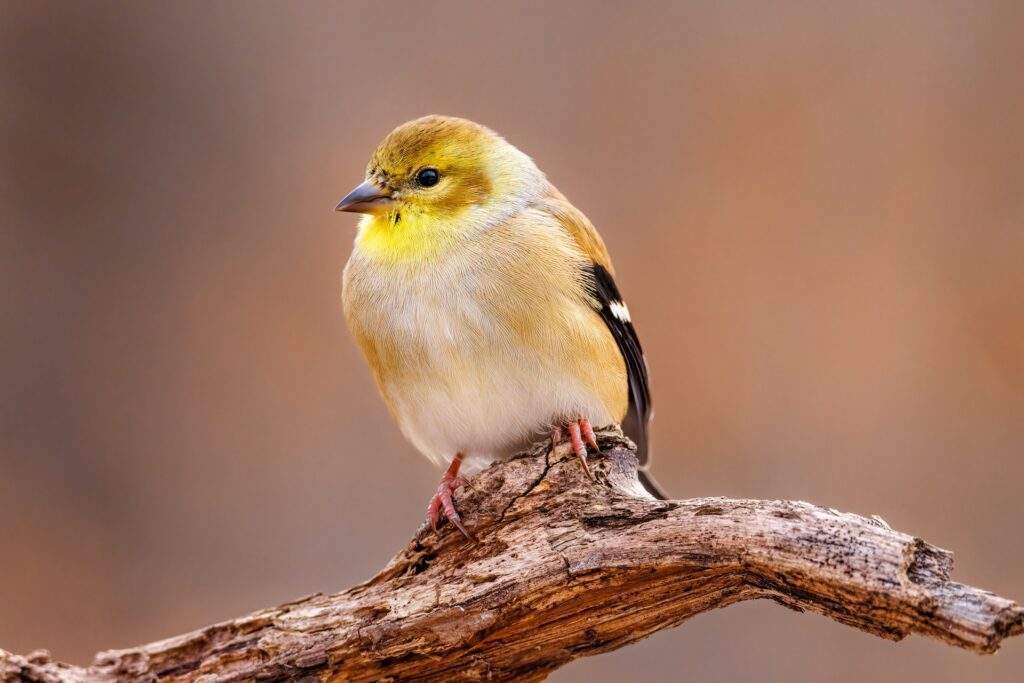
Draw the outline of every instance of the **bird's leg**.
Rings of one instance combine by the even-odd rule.
[[[600,454],[601,452],[592,426],[589,420],[584,418],[579,421],[582,436],[586,444],[596,452]]]
[[[587,461],[587,447],[584,440],[582,425],[586,424],[586,429],[589,433],[588,441],[592,440],[593,436],[593,432],[586,420],[571,421],[567,426],[572,447],[584,471],[590,479],[594,478]]]
[[[461,517],[455,507],[452,496],[455,490],[466,483],[465,479],[458,474],[464,455],[458,452],[442,477],[435,494],[431,499],[427,509],[427,518],[433,530],[437,534],[437,524],[442,514],[470,540],[475,540],[462,523]]]
[[[594,478],[588,464],[587,457],[587,447],[592,448],[597,453],[601,452],[592,426],[589,419],[582,418],[564,423],[565,430],[567,430],[573,450],[586,474],[592,479]],[[556,424],[551,430],[552,449],[563,442],[564,431],[562,426]]]
[[[556,425],[552,427],[551,432],[551,436],[552,448],[556,447],[562,443],[564,437],[563,430],[561,426]]]

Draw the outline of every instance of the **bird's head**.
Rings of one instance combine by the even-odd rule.
[[[461,118],[427,115],[399,126],[381,142],[368,163],[365,180],[341,200],[335,210],[362,213],[360,242],[373,242],[363,246],[384,248],[392,257],[431,251],[456,237],[459,232],[488,226],[540,195],[547,181],[531,159],[488,128]]]

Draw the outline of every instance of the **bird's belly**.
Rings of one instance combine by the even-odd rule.
[[[492,460],[505,457],[529,445],[555,423],[572,418],[587,418],[596,426],[618,422],[626,412],[626,370],[614,340],[586,302],[555,282],[525,292],[515,273],[493,266],[487,270],[474,259],[452,260],[428,269],[411,268],[399,275],[384,272],[362,258],[355,258],[347,271],[346,312],[390,410],[413,445],[436,464],[445,465],[457,452],[465,455],[464,467],[471,473]]]
[[[504,458],[524,448],[547,432],[554,423],[570,417],[587,417],[597,426],[616,421],[598,393],[579,379],[570,367],[553,367],[549,360],[527,350],[498,345],[490,348],[465,349],[457,356],[434,354],[432,360],[416,377],[389,383],[384,388],[403,431],[418,449],[438,465],[445,465],[457,451],[466,454],[465,466],[470,474],[495,459]]]

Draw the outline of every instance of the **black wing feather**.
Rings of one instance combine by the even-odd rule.
[[[646,466],[649,460],[648,427],[651,411],[651,400],[646,363],[640,342],[618,289],[612,276],[605,267],[598,264],[590,264],[591,284],[590,291],[600,306],[599,313],[615,340],[625,362],[629,388],[629,408],[622,425],[623,431],[637,444],[640,467]],[[651,481],[647,488],[656,487]]]

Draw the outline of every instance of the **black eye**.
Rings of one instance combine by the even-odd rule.
[[[435,185],[439,182],[440,177],[439,173],[436,169],[427,167],[419,171],[416,176],[416,182],[423,187],[431,187]]]

